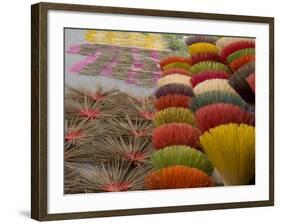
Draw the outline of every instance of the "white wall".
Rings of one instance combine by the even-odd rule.
[[[1,10],[1,30],[0,34],[1,42],[1,70],[0,75],[1,107],[0,112],[2,121],[0,125],[1,138],[0,149],[0,205],[1,209],[0,217],[1,223],[36,223],[29,218],[30,212],[30,5],[37,1],[9,0],[11,1],[2,1]],[[226,223],[230,224],[245,223],[281,223],[276,220],[281,219],[280,188],[281,181],[280,176],[281,165],[280,140],[280,106],[277,102],[281,94],[280,89],[276,84],[275,100],[276,98],[276,129],[275,133],[276,143],[275,147],[276,169],[276,207],[224,210],[170,214],[107,218],[64,221],[60,223],[130,223],[187,223]],[[150,8],[172,10],[197,11],[219,13],[240,14],[262,16],[275,16],[275,54],[276,58],[275,75],[275,83],[281,83],[280,72],[280,41],[281,37],[280,28],[280,7],[278,8],[276,0],[256,1],[237,0],[233,1],[211,0],[152,0],[148,1],[142,0],[97,0],[93,1],[79,0],[74,1],[68,0],[68,3],[89,4],[130,7]]]

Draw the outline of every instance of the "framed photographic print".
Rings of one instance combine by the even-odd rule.
[[[46,3],[32,4],[32,208],[31,217],[39,221],[49,220],[116,216],[264,206],[274,205],[274,18],[189,12]]]

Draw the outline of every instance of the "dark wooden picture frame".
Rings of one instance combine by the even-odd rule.
[[[245,16],[202,13],[175,11],[168,11],[144,9],[107,7],[99,6],[79,5],[48,3],[39,3],[31,6],[31,25],[32,29],[31,36],[32,42],[31,55],[32,59],[31,70],[32,81],[31,82],[31,127],[32,141],[31,153],[32,157],[31,172],[32,177],[31,180],[31,218],[41,221],[51,220],[84,218],[118,216],[163,213],[219,209],[249,207],[274,206],[274,18],[268,17]],[[224,203],[166,207],[102,211],[93,211],[72,213],[48,214],[47,207],[47,122],[48,124],[47,115],[47,41],[47,14],[49,10],[57,10],[85,12],[89,13],[94,12],[116,14],[122,14],[152,16],[183,18],[193,18],[198,19],[249,22],[269,24],[269,63],[270,61],[269,70],[270,107],[269,109],[270,115],[269,126],[270,124],[269,137],[269,156],[270,160],[269,175],[269,200],[259,201]]]

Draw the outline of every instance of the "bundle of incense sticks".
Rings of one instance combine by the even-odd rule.
[[[115,78],[122,80],[129,84],[132,84],[153,87],[160,74],[160,70],[157,63],[164,57],[168,55],[170,51],[162,51],[150,49],[142,49],[134,47],[123,47],[111,45],[91,44],[82,44],[78,46],[76,44],[74,51],[74,46],[70,46],[68,53],[77,54],[85,56],[85,59],[74,64],[69,68],[69,72],[92,76],[101,76]]]
[[[132,97],[128,94],[115,89],[109,90],[105,90],[100,87],[92,89],[74,88],[67,85],[65,97],[65,150],[64,154],[65,166],[65,193],[101,192],[116,191],[139,190],[144,189],[144,177],[151,167],[148,161],[152,150],[151,135],[153,125],[151,119],[154,112],[153,101],[153,97],[139,98]]]
[[[190,59],[177,56],[172,56],[162,60],[160,64],[162,71],[162,77],[158,82],[158,88],[155,93],[156,98],[154,104],[157,110],[153,120],[155,127],[152,132],[152,139],[154,150],[150,159],[153,169],[145,178],[145,185],[147,189],[191,188],[196,187],[207,187],[215,185],[210,177],[213,171],[213,167],[207,156],[200,151],[199,143],[199,139],[201,132],[197,127],[194,113],[190,109],[190,104],[194,95],[190,82],[191,76],[190,70],[191,63]]]
[[[222,38],[217,40],[208,37],[200,36],[194,36],[187,39],[187,48],[191,58],[192,66],[190,70],[192,74],[191,82],[195,96],[190,103],[193,112],[195,112],[196,122],[202,133],[199,139],[199,144],[210,160],[222,178],[224,185],[234,185],[249,184],[254,178],[254,160],[255,156],[254,133],[254,127],[255,121],[253,111],[254,96],[253,88],[249,86],[254,82],[246,80],[251,75],[249,80],[254,79],[254,60],[255,48],[254,41],[249,39]]]

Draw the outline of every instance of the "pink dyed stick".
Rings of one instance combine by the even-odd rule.
[[[159,71],[154,71],[153,74],[153,79],[152,80],[154,84],[156,84],[159,78],[160,80],[161,76],[161,72]]]
[[[75,45],[70,46],[68,50],[67,49],[67,53],[74,54],[76,54],[80,52],[80,45],[79,44],[75,44]]]
[[[137,83],[135,79],[135,77],[137,73],[134,71],[130,70],[128,73],[128,80],[127,78],[126,83],[132,84],[136,84]]]
[[[78,62],[72,66],[69,70],[70,73],[78,73],[89,64],[94,63],[99,57],[101,53],[98,50],[94,55],[88,56],[83,60]]]
[[[101,74],[105,76],[112,76],[113,68],[118,64],[118,60],[116,59],[115,59],[112,61],[102,69]]]
[[[159,62],[160,60],[160,56],[157,51],[153,50],[152,50],[150,54],[151,59],[156,62]]]
[[[135,71],[139,71],[143,69],[144,68],[144,64],[140,62],[136,61],[134,61],[131,67],[131,70]]]

